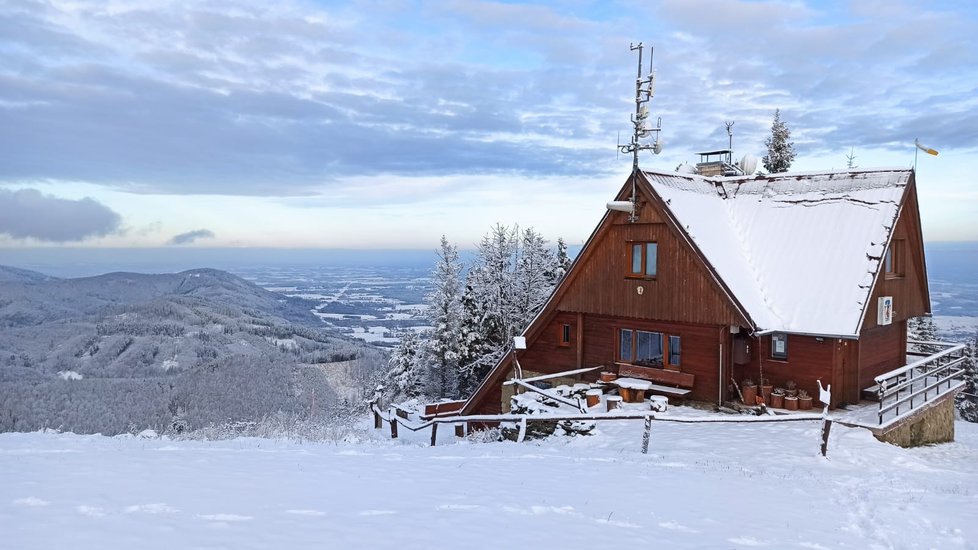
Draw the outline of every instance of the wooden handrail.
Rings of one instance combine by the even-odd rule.
[[[527,378],[523,378],[522,381],[529,383],[574,375],[592,371],[603,368],[603,366],[595,366],[597,367],[592,367],[560,372],[558,373]],[[503,382],[503,385],[511,385],[516,383],[516,380],[508,380]]]

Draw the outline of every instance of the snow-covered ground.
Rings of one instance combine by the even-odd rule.
[[[640,454],[641,421],[600,422],[597,435],[518,444],[458,442],[447,428],[434,448],[425,445],[429,434],[403,431],[401,440],[386,440],[387,432],[367,431],[358,442],[318,443],[255,439],[204,442],[44,433],[0,435],[0,547],[13,549],[202,548],[529,548],[594,549],[618,547],[657,548],[978,548],[978,426],[958,422],[956,443],[906,450],[877,442],[867,431],[834,426],[827,460],[817,454],[819,423],[724,425],[656,423],[649,455]]]

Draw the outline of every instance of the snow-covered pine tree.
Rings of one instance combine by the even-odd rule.
[[[461,395],[471,395],[481,380],[476,373],[481,370],[481,365],[492,350],[492,346],[481,330],[481,323],[483,304],[473,285],[471,271],[462,297],[462,306],[463,310],[461,328],[462,356],[460,361],[459,390]]]
[[[964,377],[966,384],[965,388],[958,394],[957,401],[957,408],[962,419],[971,422],[978,422],[978,332],[977,330],[975,336],[969,341],[965,350],[964,373]]]
[[[851,148],[850,153],[846,155],[847,163],[847,168],[851,170],[857,167],[854,162],[856,157],[854,154],[854,148]]]
[[[428,306],[428,316],[433,327],[427,333],[430,364],[427,369],[429,374],[427,388],[430,397],[454,399],[458,397],[458,389],[459,362],[464,353],[462,349],[462,323],[461,278],[462,266],[458,259],[457,247],[449,243],[446,237],[442,236],[438,255],[439,259],[433,271],[434,287],[426,299]]]
[[[776,109],[771,129],[771,136],[765,140],[765,144],[768,150],[768,154],[763,157],[762,161],[765,168],[769,173],[776,173],[787,172],[795,158],[794,144],[790,140],[790,131],[786,124],[780,119],[780,109]]]
[[[564,245],[564,263],[560,264],[542,236],[531,228],[522,231],[497,224],[480,243],[477,256],[466,281],[466,290],[463,296],[463,333],[468,361],[463,362],[462,377],[463,393],[471,392],[509,348],[513,337],[523,332],[545,302],[569,263]],[[563,241],[557,246],[560,251]]]
[[[548,277],[551,285],[556,286],[568,271],[572,262],[567,253],[567,246],[562,237],[558,237],[556,251],[554,255],[552,268],[548,271]]]
[[[511,324],[510,332],[514,335],[520,334],[529,324],[550,295],[554,285],[552,272],[555,264],[554,254],[547,246],[547,241],[531,227],[522,231],[519,254],[516,263],[513,283],[514,293],[509,319]]]
[[[932,317],[918,317],[908,319],[907,324],[907,339],[923,342],[934,342],[938,340],[937,329]],[[927,344],[915,344],[910,347],[916,352],[931,354],[940,351],[942,348],[938,346]]]
[[[395,402],[413,398],[422,398],[425,392],[426,376],[424,370],[425,344],[414,331],[407,331],[400,335],[400,342],[390,357],[389,366],[382,380],[385,394],[388,400]]]
[[[463,367],[462,380],[466,389],[471,390],[481,381],[495,363],[502,352],[501,347],[505,342],[509,342],[514,334],[510,318],[513,313],[513,272],[519,246],[517,238],[518,228],[510,229],[498,222],[480,242],[474,264],[469,271],[466,281],[465,316],[463,323],[468,348],[465,353],[471,358]]]

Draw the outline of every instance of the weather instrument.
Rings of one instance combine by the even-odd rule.
[[[919,141],[916,137],[914,143],[916,147],[915,151],[914,164],[914,170],[916,170],[917,164],[917,157],[918,153],[917,150],[923,151],[928,154],[934,156],[938,156],[939,152],[937,150],[927,147],[919,142]]]
[[[925,146],[918,141],[920,140],[915,139],[915,144],[917,148],[926,153],[934,156],[938,156],[939,152],[936,150]]]

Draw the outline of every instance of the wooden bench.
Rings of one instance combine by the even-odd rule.
[[[685,397],[690,394],[695,382],[695,375],[678,371],[651,367],[647,367],[625,364],[620,364],[618,372],[618,377],[637,378],[651,382],[648,392],[654,394],[662,394],[680,397]]]

